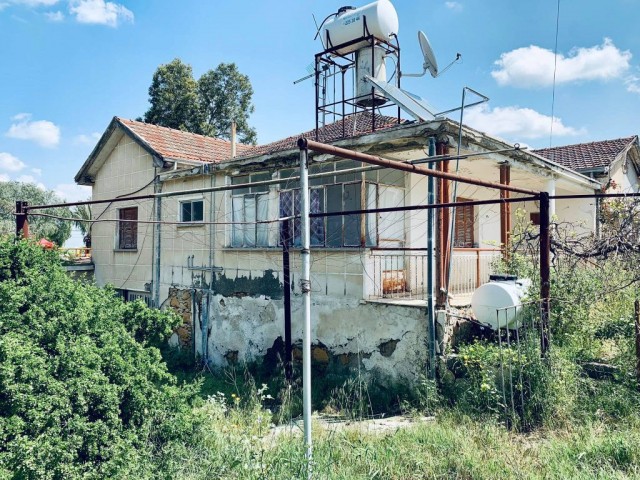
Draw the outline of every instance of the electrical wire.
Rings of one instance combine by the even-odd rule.
[[[551,115],[550,138],[549,148],[552,148],[553,128],[554,121],[555,99],[556,80],[558,49],[559,23],[560,15],[560,0],[557,0],[556,25],[555,37],[554,56],[554,64],[553,79],[552,94]]]

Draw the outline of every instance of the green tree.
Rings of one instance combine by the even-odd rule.
[[[63,202],[53,191],[43,190],[34,184],[12,181],[8,182],[0,182],[0,234],[15,234],[15,202],[19,200],[28,201],[30,205],[37,205],[61,203]],[[29,219],[30,235],[38,239],[44,237],[61,246],[71,236],[71,221],[33,215]],[[68,218],[72,215],[70,209],[65,206],[36,213],[39,213]]]
[[[191,66],[184,63],[177,58],[167,64],[160,65],[153,76],[152,83],[149,89],[149,101],[151,106],[144,116],[145,122],[170,128],[201,134],[207,133],[203,130],[203,117],[199,103],[197,82],[194,80]]]
[[[236,121],[239,142],[247,144],[255,144],[257,139],[256,131],[248,124],[248,118],[254,110],[252,102],[253,91],[249,78],[240,72],[234,63],[223,63],[205,73],[197,82],[194,78],[191,66],[177,58],[168,64],[159,66],[154,75],[149,91],[150,108],[144,115],[144,122],[219,138],[230,139],[231,122]]]
[[[91,228],[92,224],[88,221],[92,219],[91,206],[89,205],[79,205],[72,208],[72,215],[75,219],[74,224],[82,233],[85,246],[90,247],[91,243]]]
[[[63,270],[55,253],[42,249],[32,242],[0,241],[0,478],[45,479],[158,478],[164,452],[175,443],[192,449],[190,441],[199,427],[193,412],[195,388],[177,388],[175,379],[168,371],[155,344],[163,343],[180,320],[177,315],[149,309],[142,303],[124,303],[110,290],[73,281]]]
[[[212,127],[216,134],[220,138],[230,139],[231,122],[235,120],[237,127],[238,138],[241,143],[250,144],[256,144],[257,136],[255,129],[251,128],[248,123],[248,117],[255,110],[252,101],[253,90],[248,76],[240,73],[235,63],[221,63],[218,67],[205,73],[198,81],[198,87],[201,107],[204,111],[205,119],[208,125]]]

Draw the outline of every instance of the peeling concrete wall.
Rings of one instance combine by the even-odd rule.
[[[314,364],[337,370],[360,366],[366,371],[397,379],[413,380],[424,370],[428,356],[427,347],[427,326],[425,308],[398,306],[379,303],[363,303],[356,299],[314,295],[312,299],[312,355]],[[209,360],[213,365],[224,366],[238,362],[259,360],[272,353],[284,337],[284,302],[266,297],[227,297],[213,294],[211,304],[208,341]],[[294,359],[301,356],[302,326],[301,302],[299,298],[292,298],[292,336],[294,347]],[[199,321],[196,327],[196,348],[198,352],[203,351]]]

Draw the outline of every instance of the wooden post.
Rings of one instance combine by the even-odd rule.
[[[18,239],[23,238],[29,238],[29,228],[27,212],[28,210],[28,202],[24,201],[16,201],[16,236]]]
[[[636,376],[639,390],[640,388],[640,299],[636,299],[634,304],[635,310],[634,312],[635,334],[636,364]]]
[[[448,209],[438,209],[436,213],[436,228],[437,232],[436,251],[436,269],[435,273],[436,285],[435,284],[436,306],[441,309],[447,302],[447,298],[445,290],[447,286],[446,273],[448,266],[447,259],[448,234],[449,230],[448,221]],[[437,199],[436,203],[441,204],[449,201],[445,194],[448,195],[448,182],[440,178],[437,182]],[[448,147],[445,141],[438,141],[436,144],[436,155],[444,155],[448,153]],[[446,168],[448,171],[448,162],[438,162],[436,169],[442,171]]]
[[[511,203],[500,203],[500,219],[501,241],[503,253],[503,258],[507,261],[509,250],[508,252],[509,235],[511,231]],[[510,165],[505,163],[500,165],[500,183],[504,185],[510,185]],[[500,190],[500,199],[506,199],[510,198],[510,192],[505,190]]]
[[[476,253],[476,288],[479,288],[481,285],[481,260],[480,256],[481,250],[477,248]]]

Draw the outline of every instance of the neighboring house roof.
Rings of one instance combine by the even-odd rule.
[[[372,133],[374,122],[374,118],[376,131],[390,128],[406,121],[402,120],[398,122],[398,117],[385,116],[377,114],[373,115],[368,112],[363,112],[354,115],[350,115],[333,123],[328,124],[318,129],[318,141],[325,143],[330,143],[338,140],[356,137],[362,135]],[[266,155],[297,148],[297,142],[300,137],[315,139],[316,130],[314,129],[300,134],[288,137],[268,144],[255,146],[238,153],[238,157],[251,157],[261,155]]]
[[[587,171],[603,170],[610,166],[618,157],[621,153],[627,150],[634,142],[638,142],[637,136],[623,138],[562,146],[535,150],[533,152],[556,163],[580,172]]]
[[[231,145],[229,141],[146,123],[116,117],[116,121],[125,127],[146,144],[155,152],[165,159],[210,162],[216,163],[231,156]],[[238,156],[253,148],[251,145],[237,144],[236,148]]]

